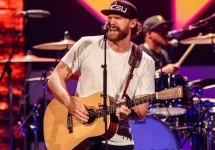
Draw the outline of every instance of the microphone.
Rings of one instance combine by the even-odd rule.
[[[28,11],[23,11],[16,14],[16,15],[20,15],[23,14],[21,15],[29,17],[34,18],[44,18],[49,16],[50,14],[50,12],[45,10],[26,10]]]
[[[110,22],[106,21],[102,27],[102,33],[105,34],[106,34],[110,27]]]
[[[170,37],[174,36],[173,35],[187,31],[190,31],[194,29],[199,28],[197,27],[192,25],[188,25],[190,26],[184,28],[175,30],[169,31],[167,36]]]
[[[176,47],[180,44],[179,43],[177,39],[173,39],[169,41],[166,43],[172,46],[175,47]]]

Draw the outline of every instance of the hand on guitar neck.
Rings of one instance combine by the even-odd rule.
[[[116,115],[117,117],[121,117],[128,116],[131,112],[131,108],[130,110],[127,106],[123,105],[121,107],[117,108],[116,109]],[[121,99],[120,103],[121,102],[126,102],[126,100],[125,99]]]

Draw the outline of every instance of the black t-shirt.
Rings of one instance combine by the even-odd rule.
[[[152,57],[155,62],[155,68],[156,70],[159,69],[164,66],[170,63],[171,63],[171,61],[168,56],[168,53],[164,50],[162,48],[161,53],[156,53],[148,49],[143,45],[145,44],[142,44],[138,46],[145,52]]]

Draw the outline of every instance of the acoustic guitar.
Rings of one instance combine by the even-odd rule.
[[[49,104],[46,109],[44,119],[44,137],[46,146],[48,150],[72,150],[70,149],[84,150],[88,149],[94,144],[101,141],[105,140],[105,127],[103,119],[103,106],[102,108],[103,100],[102,93],[96,93],[92,95],[84,98],[77,97],[73,97],[77,100],[84,104],[89,114],[89,120],[87,124],[83,124],[73,118],[68,111],[67,107],[66,107],[56,99],[53,99]],[[120,103],[110,104],[109,99],[107,102],[107,128],[108,139],[114,136],[117,131],[118,127],[118,119],[115,115],[116,109],[122,105],[126,105],[131,107],[131,108],[139,105],[145,103],[150,102],[154,100],[165,100],[177,98],[183,98],[183,90],[181,86],[179,86],[174,88],[165,90],[154,94],[149,95],[138,98],[132,100],[127,103]]]

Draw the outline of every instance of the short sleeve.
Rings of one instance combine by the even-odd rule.
[[[151,59],[149,59],[145,65],[144,63],[144,67],[146,67],[146,69],[144,69],[142,77],[140,78],[138,84],[135,94],[135,96],[139,95],[148,94],[154,94],[155,92],[155,83],[154,79],[155,67],[155,62]]]
[[[84,45],[84,41],[82,38],[76,42],[72,47],[64,56],[61,60],[63,62],[67,65],[72,69],[72,73],[74,73],[79,70],[80,67],[83,60],[81,57],[81,55],[85,47]]]

